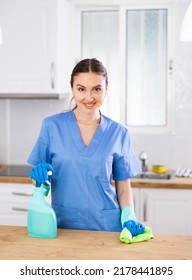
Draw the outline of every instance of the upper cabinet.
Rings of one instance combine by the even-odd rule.
[[[38,97],[42,96],[52,98],[69,93],[69,86],[70,74],[72,66],[72,49],[73,45],[70,39],[70,29],[72,26],[70,22],[73,11],[70,2],[66,0],[0,0],[0,20],[3,38],[3,43],[0,47],[0,95],[7,97],[14,95],[25,95],[27,97],[36,95]]]

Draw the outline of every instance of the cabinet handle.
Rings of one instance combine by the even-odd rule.
[[[12,207],[12,210],[17,211],[27,212],[28,210],[29,209],[17,207]]]
[[[171,58],[169,61],[169,75],[172,80],[173,72],[173,61]]]
[[[136,204],[136,199],[134,194],[133,197],[133,201],[134,209]]]
[[[145,192],[143,195],[143,219],[145,223],[147,220],[147,195]]]
[[[12,195],[24,196],[28,196],[26,197],[31,196],[34,194],[30,193],[18,192],[12,192]]]
[[[55,63],[53,62],[51,62],[51,88],[54,89],[55,87]]]

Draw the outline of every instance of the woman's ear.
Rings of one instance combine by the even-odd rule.
[[[72,96],[71,100],[70,98],[69,109],[72,110],[73,110],[77,107],[74,96]]]

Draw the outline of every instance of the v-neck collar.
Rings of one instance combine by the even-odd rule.
[[[69,130],[73,141],[78,151],[84,156],[90,156],[94,153],[101,142],[103,136],[106,130],[107,126],[107,122],[101,113],[101,121],[91,141],[88,146],[85,145],[83,141],[83,139],[81,135],[80,130],[77,123],[74,112],[72,111],[70,111],[68,115],[67,121],[68,127]]]

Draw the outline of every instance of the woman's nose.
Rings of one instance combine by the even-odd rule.
[[[90,102],[91,101],[95,98],[93,98],[93,93],[90,91],[89,93],[88,91],[85,97],[85,100]]]

